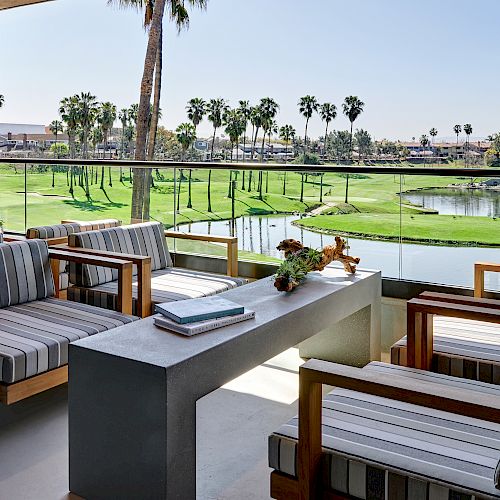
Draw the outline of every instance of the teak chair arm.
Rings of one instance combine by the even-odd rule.
[[[417,405],[493,422],[500,423],[500,398],[487,394],[481,394],[474,391],[455,388],[402,376],[385,374],[373,371],[312,359],[299,368],[299,434],[298,457],[298,497],[302,500],[311,500],[319,498],[320,472],[320,463],[322,448],[321,416],[322,412],[322,384],[351,390]]]
[[[467,304],[467,299],[462,299],[456,303],[418,298],[408,301],[407,306],[407,366],[427,370],[431,368],[433,353],[433,315],[437,315],[451,317],[495,323],[500,323],[500,308],[479,305],[477,301]]]
[[[137,315],[142,318],[149,317],[152,313],[151,277],[151,257],[107,251],[103,250],[98,250],[76,247],[59,247],[62,249],[86,255],[91,255],[110,258],[132,262],[137,268]]]
[[[85,255],[70,251],[52,248],[49,248],[49,254],[56,290],[58,293],[59,281],[59,260],[83,264],[93,265],[110,268],[118,270],[118,308],[122,313],[132,315],[132,280],[133,264],[131,261],[108,257],[104,257],[92,255]]]
[[[420,294],[418,297],[420,299],[450,303],[483,307],[496,309],[500,309],[500,300],[467,296],[436,292],[431,292],[427,291]]]
[[[474,266],[474,296],[479,298],[484,297],[485,293],[484,284],[484,272],[500,272],[500,264],[489,263],[481,262],[477,262]]]
[[[238,277],[238,237],[230,237],[201,234],[191,233],[184,233],[166,230],[164,235],[168,238],[173,238],[190,240],[211,242],[214,243],[224,243],[227,247],[227,275],[233,277]]]

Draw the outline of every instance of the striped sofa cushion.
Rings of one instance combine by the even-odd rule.
[[[500,384],[500,325],[496,324],[457,318],[434,316],[434,353],[432,365],[432,370],[439,373],[496,384]],[[406,336],[391,347],[391,363],[405,366],[407,362]]]
[[[87,231],[107,229],[108,228],[117,227],[122,225],[122,221],[117,219],[100,219],[102,220],[88,221],[75,221],[79,226],[79,232],[83,232]]]
[[[46,299],[0,309],[0,382],[11,383],[39,374],[66,364],[68,360],[68,344],[73,341],[126,324],[137,319],[132,316],[127,316],[116,312],[53,298]]]
[[[500,458],[500,425],[405,403],[342,389],[335,389],[323,399],[323,432],[322,480],[326,488],[357,498],[383,500],[387,498],[435,500],[442,499],[472,499],[474,495],[481,498],[500,498],[500,492],[494,485],[495,471]],[[298,419],[294,418],[269,437],[269,464],[273,469],[297,477],[297,451]],[[414,378],[500,396],[500,388],[487,384],[397,366],[374,362],[364,368],[386,373],[389,378],[393,373]]]
[[[69,235],[80,231],[80,225],[77,223],[69,223],[65,224],[62,224],[32,227],[27,229],[26,236],[27,239],[33,239],[37,238],[44,239],[64,237],[69,236]]]
[[[41,240],[27,240],[0,244],[0,308],[50,297],[54,294],[54,283],[49,261],[47,242]]]
[[[236,287],[245,284],[247,279],[212,274],[179,268],[169,268],[152,272],[151,290],[152,294],[152,302],[157,303],[168,302],[213,295]],[[68,289],[68,298],[75,301],[116,310],[117,306],[118,283],[114,281],[91,288],[73,286]],[[133,281],[133,313],[137,312],[137,282]]]
[[[150,222],[145,223],[106,229],[99,231],[92,231],[72,234],[69,238],[69,246],[98,250],[102,250],[146,256],[151,256],[152,270],[158,270],[173,266],[168,249],[162,223]],[[70,263],[70,282],[78,286],[91,287],[117,280],[119,271],[101,267]]]

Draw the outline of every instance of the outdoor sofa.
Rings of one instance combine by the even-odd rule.
[[[73,341],[114,328],[138,319],[132,316],[132,262],[126,260],[77,254],[48,247],[47,241],[36,239],[0,244],[0,403],[10,404],[63,383],[67,382],[68,344]],[[119,277],[117,306],[119,313],[90,305],[76,303],[54,297],[55,289],[52,268],[59,269],[59,260],[105,266],[117,271]]]
[[[133,313],[141,317],[149,316],[152,312],[152,304],[209,296],[243,285],[247,280],[234,276],[237,272],[237,238],[202,235],[179,235],[183,237],[190,237],[223,243],[228,246],[228,271],[234,275],[221,275],[175,267],[167,245],[166,236],[176,237],[180,234],[164,230],[163,224],[156,222],[149,222],[95,231],[71,234],[68,239],[69,248],[73,251],[91,255],[109,256],[131,260],[134,264],[133,301]],[[69,280],[71,285],[68,289],[68,299],[79,302],[116,309],[117,287],[117,271],[89,265],[71,263]],[[144,260],[150,256],[150,262]]]
[[[500,271],[500,265],[495,264],[477,263],[475,267],[475,282],[474,297],[462,296],[443,293],[425,292],[407,303],[407,330],[418,347],[422,344],[422,349],[417,350],[414,358],[408,356],[407,335],[391,347],[391,363],[400,365],[432,370],[439,373],[496,384],[500,384],[500,300],[484,298],[484,271]]]

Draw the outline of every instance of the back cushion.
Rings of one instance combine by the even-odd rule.
[[[89,231],[70,235],[68,242],[70,247],[76,247],[146,256],[151,256],[152,270],[164,269],[173,265],[168,249],[163,224],[156,222],[145,223],[106,229],[99,231]],[[118,276],[118,270],[83,264],[70,263],[70,283],[80,286],[90,287],[116,280]]]
[[[76,232],[80,232],[80,224],[76,223],[70,223],[66,224],[62,224],[45,226],[40,226],[29,228],[26,233],[26,238],[30,239],[37,238],[45,239],[52,238],[65,237]]]
[[[89,221],[77,221],[80,228],[80,232],[98,230],[109,228],[117,227],[122,225],[122,221],[115,219],[101,219],[103,220]]]
[[[16,242],[0,244],[0,307],[6,307],[12,305],[20,304],[49,297],[54,294],[54,283],[49,261],[47,242],[41,240],[28,240]]]

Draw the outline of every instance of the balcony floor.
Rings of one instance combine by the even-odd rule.
[[[198,451],[197,498],[205,500],[220,499],[258,500],[269,498],[269,469],[267,465],[267,435],[297,413],[298,381],[298,368],[302,362],[294,347],[250,371],[199,401],[197,407]],[[58,500],[79,498],[68,493],[67,388],[61,387],[9,407],[0,407],[0,500]]]

